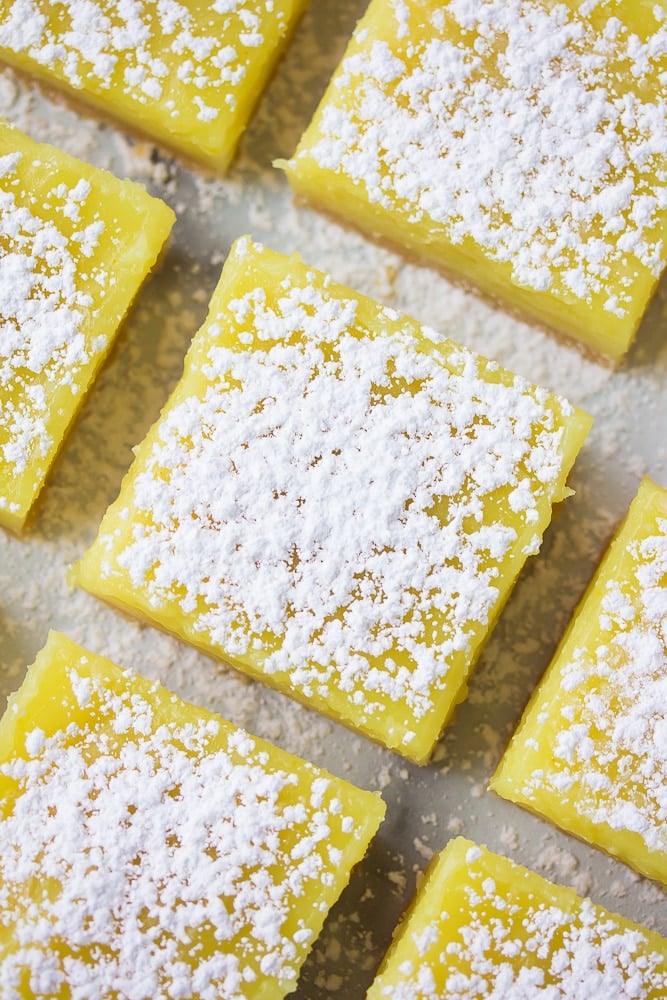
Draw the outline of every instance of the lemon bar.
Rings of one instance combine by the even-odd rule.
[[[0,724],[0,993],[7,998],[103,997],[226,1000],[282,998],[294,988],[300,967],[329,910],[347,882],[352,866],[362,857],[384,814],[382,800],[237,729],[217,716],[186,703],[164,689],[85,650],[58,633],[51,633]]]
[[[193,0],[158,0],[149,4],[140,0],[70,0],[66,3],[49,0],[9,0],[0,8],[0,60],[68,93],[184,154],[215,169],[224,170],[230,162],[255,105],[308,0],[215,0],[211,4]]]
[[[116,502],[108,509],[95,542],[73,571],[73,581],[98,596],[169,630],[418,761],[427,759],[451,708],[462,695],[469,668],[528,554],[537,550],[554,502],[568,494],[564,481],[590,425],[589,418],[562,399],[534,387],[407,318],[334,283],[325,275],[243,238],[232,249],[203,326],[190,349],[182,379],[158,422],[139,449]]]
[[[367,995],[367,1000],[471,1000],[477,998],[516,1000],[610,998],[617,1000],[660,1000],[667,995],[667,941],[654,933],[577,896],[573,890],[554,885],[531,871],[462,838],[455,839],[432,863],[414,904],[403,921],[375,981]]]
[[[601,0],[481,0],[476,4],[459,0],[372,0],[312,121],[285,169],[293,188],[301,197],[379,237],[424,257],[518,311],[583,343],[590,351],[618,361],[629,345],[667,259],[667,127],[664,103],[667,12],[664,4]]]
[[[641,485],[624,522],[591,583],[546,674],[527,709],[490,786],[496,792],[544,816],[562,828],[622,859],[641,873],[667,883],[667,492],[646,478]]]
[[[65,434],[112,343],[124,315],[159,254],[175,220],[172,211],[137,184],[117,179],[107,172],[82,163],[52,147],[36,143],[0,119],[0,525],[20,530],[53,462]]]

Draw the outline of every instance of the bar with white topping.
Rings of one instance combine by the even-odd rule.
[[[623,524],[592,581],[545,676],[534,695],[491,783],[493,790],[539,814],[559,826],[628,863],[638,871],[667,885],[667,491],[645,478]]]
[[[70,0],[66,3],[54,3],[50,0],[10,0],[0,6],[0,60],[57,88],[193,159],[221,171],[229,165],[254,108],[308,0],[214,0],[209,4],[190,0],[121,0]]]
[[[107,512],[94,545],[73,569],[72,580],[103,599],[168,630],[418,761],[426,761],[455,703],[464,696],[466,678],[527,556],[538,550],[554,504],[569,495],[565,481],[591,421],[563,399],[535,387],[400,314],[332,282],[328,276],[243,238],[232,248],[205,323],[193,341],[182,378],[159,420],[138,450],[119,497]]]
[[[291,160],[283,164],[296,194],[383,240],[418,254],[523,314],[578,341],[596,354],[618,361],[627,350],[667,260],[667,127],[664,56],[667,41],[667,12],[663,4],[602,0],[478,0],[372,0],[320,105]]]
[[[111,173],[90,166],[48,145],[36,143],[8,124],[0,121],[0,525],[21,531],[71,423],[110,347],[128,308],[160,254],[175,219],[172,210],[160,200],[149,196],[141,185],[116,179]]]
[[[462,838],[457,838],[432,862],[412,907],[406,914],[375,981],[367,995],[367,1000],[471,1000],[476,997],[503,1000],[582,1000],[607,997],[616,1000],[662,1000],[667,994],[667,941],[659,935],[576,895],[573,890],[554,885],[527,869]]]
[[[385,811],[383,801],[234,727],[217,716],[186,703],[157,685],[77,646],[60,633],[52,633],[0,723],[0,994],[5,998],[122,997],[126,1000],[239,1000],[257,998],[280,1000],[295,987],[299,970],[329,911],[373,837]]]

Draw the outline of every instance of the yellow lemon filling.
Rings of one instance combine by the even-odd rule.
[[[36,143],[8,124],[0,121],[0,524],[20,531],[67,431],[109,349],[126,311],[159,255],[174,222],[173,211],[134,182],[121,181],[50,146]]]
[[[138,0],[69,0],[66,4],[47,0],[11,0],[0,9],[0,60],[55,86],[182,153],[219,171],[230,163],[242,133],[307,0],[214,0],[210,4],[189,0],[159,0],[149,3]]]
[[[202,1000],[281,999],[294,988],[300,967],[329,910],[347,882],[352,866],[362,857],[385,812],[381,799],[267,744],[210,713],[186,703],[157,685],[77,646],[59,633],[52,633],[0,723],[0,990],[3,996],[65,1000],[83,989],[88,996],[143,1000],[156,997]]]
[[[548,0],[482,0],[474,4],[453,0],[372,0],[320,105],[291,160],[282,164],[295,191],[316,205],[397,246],[408,248],[538,321],[579,340],[596,353],[618,361],[629,346],[667,259],[667,123],[664,104],[664,52],[667,41],[667,14],[663,4],[636,3],[632,0],[552,3]]]
[[[536,874],[463,838],[456,838],[433,862],[413,904],[405,917],[366,1000],[468,1000],[472,997],[497,997],[506,1000],[546,997],[582,998],[607,996],[659,1000],[667,992],[667,941],[658,935],[575,895],[573,890],[553,885]]]
[[[665,715],[667,695],[667,492],[647,479],[642,483],[624,522],[591,583],[546,674],[533,697],[493,779],[492,790],[540,814],[566,830],[622,859],[640,872],[667,884],[667,721]]]
[[[588,417],[562,399],[537,388],[402,315],[336,284],[295,257],[286,257],[243,239],[231,251],[204,325],[193,341],[181,380],[158,422],[140,447],[116,502],[109,508],[93,546],[73,569],[72,581],[108,601],[157,624],[418,761],[426,761],[449,713],[464,693],[466,677],[527,556],[538,549],[554,503],[567,496],[566,477],[591,423]]]

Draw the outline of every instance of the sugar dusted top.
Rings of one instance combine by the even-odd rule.
[[[581,692],[584,707],[576,722],[563,715],[555,755],[555,770],[535,777],[535,783],[564,788],[578,785],[577,811],[617,828],[636,831],[650,849],[667,852],[667,671],[667,517],[658,520],[658,533],[628,547],[632,562],[632,577],[626,581],[607,581],[599,619],[599,647],[594,651],[578,648],[563,669],[562,686],[575,697]],[[591,691],[591,679],[598,680]],[[583,780],[576,776],[581,767]]]
[[[317,769],[270,748],[207,713],[203,713],[85,653],[61,638],[49,642],[64,668],[41,670],[42,704],[30,706],[22,740],[0,767],[0,919],[4,929],[0,947],[0,991],[5,998],[23,995],[18,985],[30,979],[31,997],[120,995],[128,1000],[195,998],[202,1000],[233,1000],[253,996],[280,997],[293,983],[313,937],[350,864],[346,845],[360,838],[368,819],[353,814],[365,793],[341,791],[342,784]],[[57,685],[60,708],[49,708],[50,685]],[[36,707],[48,732],[29,720]]]
[[[424,226],[430,244],[442,239],[464,247],[479,246],[488,259],[508,264],[515,284],[538,292],[551,290],[563,300],[597,301],[608,315],[626,316],[638,271],[658,276],[667,258],[667,121],[665,100],[667,37],[667,13],[662,5],[644,5],[636,16],[609,0],[589,0],[585,3],[548,3],[543,0],[375,0],[336,76],[315,122],[294,158],[295,171],[302,160],[350,178],[379,214],[392,213],[399,231],[413,232]]]
[[[148,196],[143,188],[77,161],[52,147],[36,143],[6,123],[0,122],[0,520],[19,528],[42,483],[64,435],[141,282],[156,259],[173,223],[173,214],[164,203]]]
[[[438,709],[434,739],[444,718],[438,699],[457,692],[477,647],[527,553],[536,551],[553,502],[563,497],[569,422],[576,420],[569,404],[497,368],[408,319],[338,287],[301,264],[241,240],[228,261],[207,322],[195,340],[182,383],[140,454],[120,497],[103,522],[95,550],[102,593],[110,585],[123,605],[133,604],[167,627],[186,628],[189,638],[287,683],[296,694],[385,727],[390,739],[407,748],[420,719]],[[402,715],[393,735],[392,710]]]
[[[123,117],[122,107],[129,111],[136,126],[147,129],[158,127],[159,136],[177,146],[184,145],[190,154],[217,157],[222,162],[228,160],[283,40],[306,0],[215,0],[206,4],[185,0],[71,0],[55,3],[45,0],[9,0],[0,11],[0,49],[11,62],[18,55],[18,62],[84,93]]]
[[[567,890],[552,886],[540,877],[461,838],[448,846],[423,891],[423,910],[418,899],[387,970],[383,970],[369,993],[369,1000],[470,1000],[474,997],[492,1000],[596,1000],[660,1000],[667,989],[667,943]]]
[[[519,729],[511,748],[521,761],[520,792],[529,802],[543,794],[556,804],[563,800],[583,819],[612,830],[610,848],[614,845],[613,831],[631,831],[656,858],[661,858],[662,880],[667,880],[667,639],[667,495],[646,481],[630,513],[626,527],[608,557],[616,562],[603,564],[600,575],[574,622],[572,633],[552,667],[558,690],[546,685],[532,709],[530,730]],[[657,499],[654,508],[647,499],[652,492]],[[512,780],[510,765],[503,780]],[[556,806],[556,822],[562,811]]]
[[[107,226],[96,209],[90,184],[82,179],[70,185],[55,178],[38,199],[31,199],[23,187],[33,165],[29,153],[17,152],[0,155],[0,401],[0,457],[3,465],[16,476],[22,475],[33,455],[44,459],[54,442],[48,427],[51,396],[48,386],[69,385],[74,396],[84,388],[76,379],[95,353],[104,350],[108,339],[103,332],[92,342],[83,336],[96,311],[90,292],[90,278],[102,289],[113,280],[105,264],[91,259]],[[82,263],[91,276],[83,280],[81,273]],[[0,506],[9,501],[0,495]],[[89,218],[82,222],[82,210]]]

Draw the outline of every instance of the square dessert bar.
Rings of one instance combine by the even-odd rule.
[[[616,856],[645,875],[667,883],[667,492],[646,479],[641,485],[626,518],[593,579],[492,780],[493,791],[536,812],[571,833]]]
[[[502,1000],[531,1000],[565,998],[569,1000],[602,1000],[662,1000],[667,994],[667,941],[654,933],[577,896],[573,890],[554,885],[531,871],[462,838],[457,838],[433,861],[413,905],[403,921],[375,981],[367,995],[367,1000],[470,1000],[484,997]]]
[[[373,0],[292,159],[283,165],[296,194],[378,237],[422,256],[538,322],[577,339],[592,351],[618,361],[629,346],[667,259],[667,130],[664,53],[667,42],[667,13],[663,4],[602,0],[478,0]]]
[[[103,599],[167,629],[419,762],[427,759],[454,704],[464,695],[466,675],[528,555],[537,551],[554,503],[568,494],[565,479],[589,428],[590,419],[564,401],[485,361],[408,318],[332,282],[328,276],[243,238],[231,249],[205,323],[193,341],[182,378],[160,418],[138,450],[119,497],[105,515],[97,540],[73,571],[72,580]]]
[[[0,524],[20,530],[53,462],[65,434],[112,343],[121,321],[140,287],[156,261],[173,225],[174,215],[165,203],[148,195],[141,185],[119,179],[46,145],[36,143],[0,119]]]
[[[241,731],[217,716],[186,703],[164,689],[85,650],[58,633],[52,633],[0,723],[0,992],[4,998],[121,997],[125,999],[278,1000],[294,989],[299,969],[329,910],[348,881],[351,868],[362,857],[385,812],[382,800]]]
[[[227,168],[255,106],[308,0],[214,0],[210,4],[194,0],[159,0],[147,4],[138,0],[70,0],[66,3],[54,3],[50,0],[9,0],[0,6],[0,59],[19,70],[24,71],[169,146],[219,171]]]

